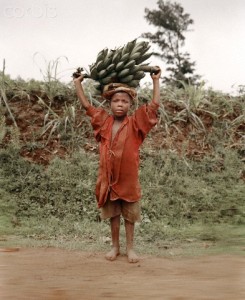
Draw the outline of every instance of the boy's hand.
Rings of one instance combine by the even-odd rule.
[[[82,82],[84,78],[84,74],[74,73],[73,76],[73,81],[76,82],[80,82],[81,83]]]
[[[154,67],[154,71],[150,73],[152,74],[150,74],[152,79],[152,80],[159,79],[161,75],[161,70],[159,66],[155,66],[157,67]]]
[[[82,82],[84,78],[88,77],[87,74],[83,74],[82,72],[84,71],[82,67],[81,69],[80,67],[75,70],[77,71],[72,74],[73,80],[75,82],[80,82],[80,83]]]

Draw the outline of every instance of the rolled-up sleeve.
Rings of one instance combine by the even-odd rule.
[[[149,103],[151,104],[146,104],[141,106],[140,108],[136,110],[133,117],[134,119],[135,125],[137,128],[139,132],[139,133],[142,137],[142,139],[144,139],[151,129],[156,125],[158,120],[157,117],[157,111],[160,105],[153,102]]]

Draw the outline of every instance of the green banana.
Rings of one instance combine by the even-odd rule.
[[[98,78],[100,79],[104,78],[107,74],[108,73],[106,69],[101,70],[98,74]]]
[[[102,50],[101,50],[98,55],[96,60],[96,64],[100,61],[105,59],[106,56],[108,52],[108,49],[106,48]]]
[[[113,64],[111,64],[107,67],[107,71],[110,72],[114,70],[115,68],[115,64],[111,63]]]
[[[138,52],[142,52],[142,49],[146,48],[145,47],[145,42],[141,42],[139,43],[135,46],[133,52],[134,50],[134,53]]]
[[[112,78],[110,77],[112,76],[107,76],[109,77],[106,77],[100,80],[100,82],[104,85],[111,83]]]
[[[130,69],[131,73],[131,74],[135,74],[137,72],[141,70],[141,66],[137,65],[135,65]]]
[[[130,74],[130,69],[124,69],[117,74],[119,78],[125,77],[126,76]]]
[[[112,59],[112,63],[116,64],[120,61],[121,55],[121,53],[116,50],[114,54]]]
[[[117,82],[115,81],[113,81],[117,79],[117,72],[113,72],[107,75],[109,76],[107,77],[111,77],[113,82]]]
[[[126,63],[124,67],[127,68],[131,68],[136,64],[135,60],[130,60],[130,61]]]
[[[131,41],[126,44],[126,47],[125,45],[122,52],[123,56],[125,53],[131,53],[131,52],[133,49],[136,43],[136,39],[132,41]]]
[[[103,60],[100,61],[96,64],[97,72],[99,72],[104,69],[105,64]]]
[[[136,52],[131,55],[130,56],[130,60],[135,60],[137,64],[137,59],[139,59],[141,55],[141,53],[140,52]]]
[[[136,59],[135,59],[137,64],[140,64],[149,58],[151,58],[149,57],[153,54],[151,53],[147,53],[145,54],[140,57]]]
[[[149,45],[145,47],[141,50],[142,55],[146,53],[150,48],[152,46]]]
[[[124,66],[124,62],[122,61],[121,61],[116,65],[115,70],[118,72],[122,70]]]
[[[123,56],[122,54],[121,61],[126,62],[128,59],[130,55],[129,53],[125,53]]]
[[[121,78],[120,77],[120,82],[124,83],[128,83],[132,81],[134,78],[134,76],[132,75],[128,75],[128,76]]]
[[[139,82],[141,81],[138,80],[133,80],[131,81],[127,84],[131,87],[137,88],[139,86]]]
[[[95,67],[91,69],[90,70],[90,76],[92,79],[97,80],[98,78],[97,68]]]
[[[105,64],[105,68],[106,68],[110,65],[112,64],[112,60],[114,53],[115,52],[111,50],[109,53],[108,51],[108,53],[104,60]]]
[[[143,78],[145,75],[144,71],[140,71],[136,72],[133,76],[133,77],[135,80],[139,80]]]

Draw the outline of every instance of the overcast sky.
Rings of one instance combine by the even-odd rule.
[[[0,0],[0,70],[4,57],[6,61],[6,72],[13,78],[20,76],[25,79],[43,79],[39,69],[46,70],[45,63],[60,57],[59,74],[62,81],[69,81],[72,72],[79,66],[87,68],[89,64],[94,62],[99,51],[106,47],[110,49],[121,46],[138,37],[145,32],[156,32],[156,27],[149,25],[144,17],[144,8],[157,9],[157,0],[151,0],[51,0],[47,1],[15,0]],[[184,8],[185,12],[189,13],[194,22],[192,26],[192,31],[186,34],[186,41],[185,50],[189,52],[192,60],[196,61],[196,69],[198,74],[202,75],[207,87],[226,92],[235,92],[239,85],[245,85],[245,0],[177,0]],[[150,58],[149,62],[153,65],[160,65],[164,70],[164,64],[154,58]]]

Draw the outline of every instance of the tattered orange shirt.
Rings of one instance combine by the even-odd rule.
[[[106,112],[103,108],[97,108],[91,105],[87,110],[87,115],[91,117],[91,122],[96,140],[100,143],[100,155],[99,172],[95,190],[98,207],[102,207],[105,203],[109,193],[110,193],[110,199],[113,200],[122,199],[129,202],[135,202],[139,200],[141,196],[141,191],[138,174],[139,164],[139,148],[148,133],[157,122],[157,110],[159,105],[152,103],[149,105],[144,105],[137,109],[132,116],[126,116],[112,142],[112,126],[114,121],[114,117]]]

